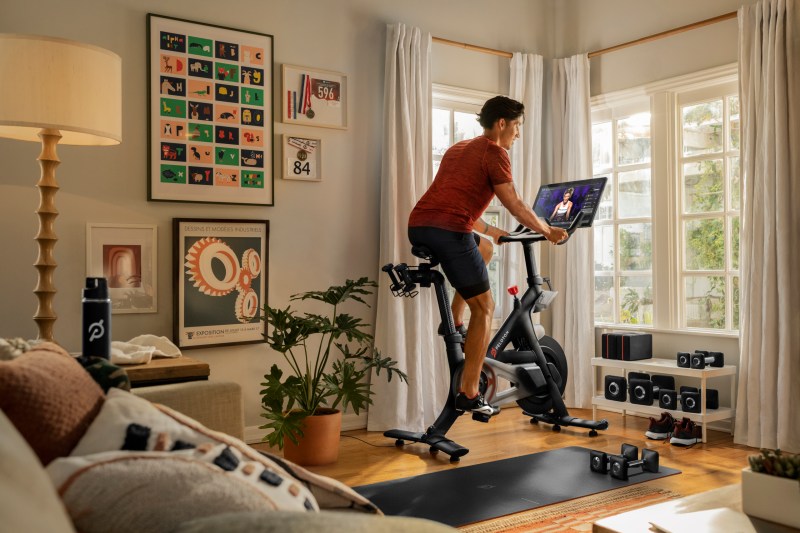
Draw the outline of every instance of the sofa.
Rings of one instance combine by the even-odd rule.
[[[47,532],[128,532],[141,531],[186,533],[233,532],[401,532],[414,531],[436,533],[454,530],[431,521],[404,517],[386,517],[370,502],[337,480],[317,475],[278,457],[257,451],[242,442],[243,424],[241,391],[235,383],[195,382],[134,389],[134,393],[112,386],[104,390],[93,375],[55,343],[43,343],[10,361],[0,361],[0,522],[4,531]]]

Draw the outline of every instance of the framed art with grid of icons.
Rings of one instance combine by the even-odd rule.
[[[148,200],[253,205],[274,205],[273,146],[273,39],[271,35],[188,21],[148,13],[149,123],[149,167]]]

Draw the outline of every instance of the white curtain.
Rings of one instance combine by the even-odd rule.
[[[520,132],[520,139],[515,143],[511,153],[512,173],[516,189],[525,202],[531,206],[541,183],[542,155],[542,108],[543,56],[532,54],[514,53],[510,65],[510,86],[509,97],[523,103],[525,107],[525,120]],[[524,259],[521,246],[517,244],[506,244],[504,248],[503,277],[507,285],[516,284],[524,291],[526,276]],[[513,299],[502,293],[497,304],[503,317],[508,316],[513,307]]]
[[[419,261],[411,255],[407,232],[408,217],[417,200],[427,189],[433,179],[432,168],[431,114],[432,100],[431,75],[431,35],[418,29],[400,24],[387,25],[385,70],[381,189],[380,264],[405,262],[411,266]],[[375,347],[383,353],[398,360],[398,367],[408,374],[408,386],[394,379],[388,384],[384,374],[372,376],[373,404],[368,411],[368,431],[381,431],[392,428],[422,431],[432,423],[446,399],[449,380],[449,372],[442,344],[435,332],[439,319],[434,290],[422,288],[416,298],[395,298],[390,294],[388,276],[380,271],[376,314]]]
[[[751,446],[800,452],[800,385],[800,245],[800,80],[800,15],[794,0],[764,0],[739,9],[739,69],[742,127],[741,141],[742,215],[741,231],[740,362],[735,431],[735,442]]]
[[[566,406],[587,408],[591,406],[591,370],[590,358],[594,355],[592,229],[581,229],[576,231],[565,245],[548,247],[550,259],[550,271],[554,288],[560,292],[549,309],[552,319],[552,336],[561,344],[566,354],[570,374],[565,394]],[[591,178],[591,131],[589,62],[586,53],[568,58],[553,60],[552,99],[552,116],[553,182],[559,182]]]

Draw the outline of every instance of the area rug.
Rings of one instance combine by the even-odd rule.
[[[530,532],[545,533],[565,532],[570,533],[587,533],[592,531],[592,525],[597,520],[647,506],[658,504],[683,496],[671,491],[643,485],[638,485],[593,495],[573,500],[470,525],[458,528],[465,533],[526,533]]]
[[[446,470],[358,487],[354,489],[372,501],[387,515],[425,518],[453,526],[462,526],[616,489],[679,473],[680,471],[662,466],[657,474],[632,468],[628,480],[623,481],[590,471],[590,450],[582,447],[567,447],[470,466],[455,466]]]

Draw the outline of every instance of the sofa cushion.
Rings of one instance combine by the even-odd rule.
[[[168,437],[170,441],[199,445],[211,441],[228,445],[249,460],[259,462],[271,470],[288,479],[300,481],[303,491],[311,495],[316,507],[323,509],[343,509],[379,513],[374,504],[342,483],[332,479],[314,474],[290,462],[267,456],[255,450],[240,440],[225,434],[210,430],[194,420],[166,407],[152,403],[121,390],[111,389],[101,411],[85,435],[72,452],[73,456],[86,455],[110,450],[129,449],[152,450],[157,449],[159,440]],[[131,436],[131,423],[146,429],[136,436]]]
[[[41,466],[40,462],[32,450],[2,411],[0,411],[0,515],[2,522],[1,530],[12,532],[28,532],[73,533],[74,529],[54,488]]]
[[[259,463],[247,460],[225,444],[207,443],[194,448],[186,448],[174,451],[151,451],[139,452],[117,451],[57,459],[46,467],[77,529],[84,533],[113,531],[117,533],[156,532],[171,532],[184,521],[228,512],[247,511],[271,512],[277,510],[298,512],[314,509],[313,501],[303,497],[299,484],[293,480],[285,480]],[[162,440],[161,444],[168,449],[173,443]]]
[[[32,448],[42,463],[46,465],[55,458],[68,455],[81,438],[102,405],[104,396],[102,390],[87,372],[61,347],[53,343],[42,343],[12,361],[0,361],[0,407]]]

